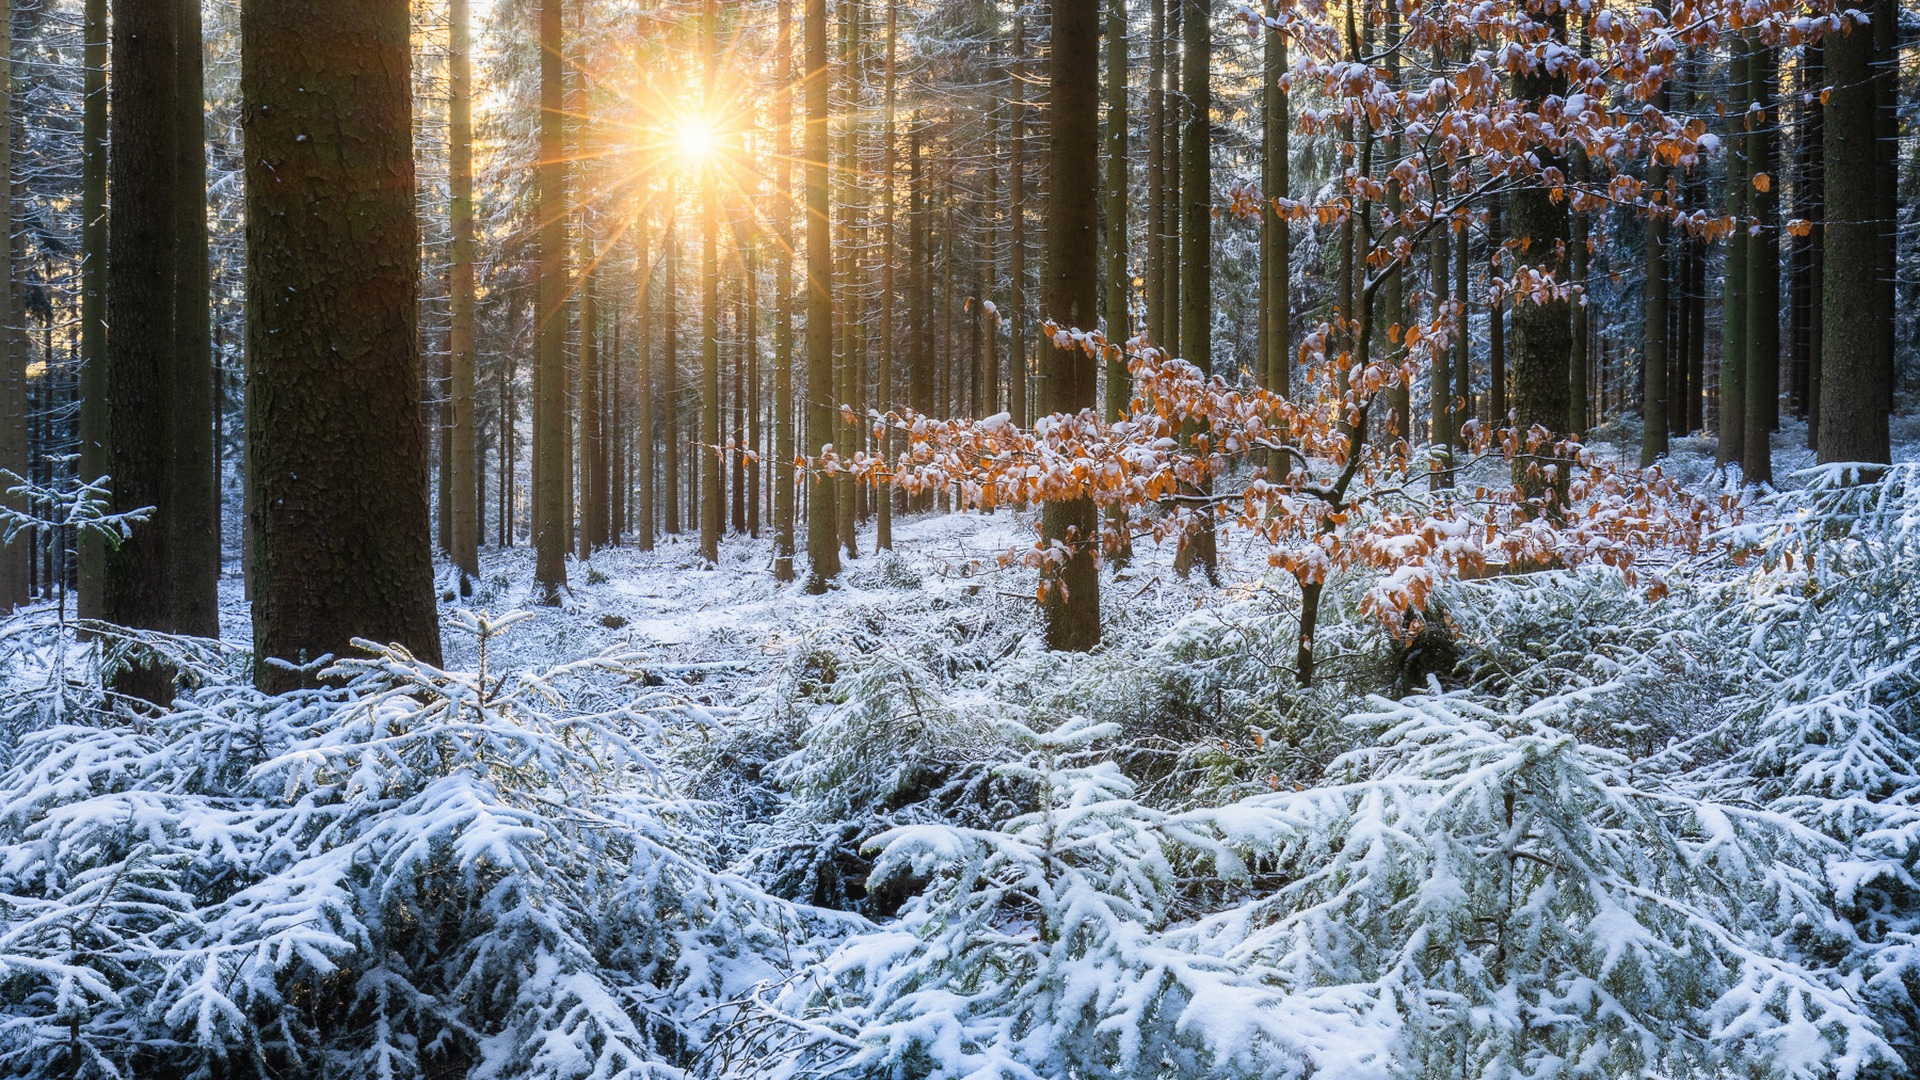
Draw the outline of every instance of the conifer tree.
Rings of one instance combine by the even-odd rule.
[[[557,604],[567,583],[566,559],[572,533],[568,507],[571,484],[568,465],[569,425],[566,398],[565,348],[567,327],[566,308],[569,290],[566,251],[567,184],[564,158],[564,0],[539,0],[539,157],[536,165],[538,274],[536,308],[536,390],[534,434],[534,538],[536,550],[535,584],[540,603]]]
[[[1052,0],[1052,18],[1048,226],[1045,296],[1047,318],[1062,328],[1093,329],[1097,315],[1097,221],[1099,202],[1098,140],[1100,0]],[[1046,503],[1041,516],[1044,540],[1066,548],[1046,581],[1043,607],[1049,648],[1084,652],[1098,644],[1101,634],[1097,553],[1099,521],[1091,497]],[[1056,340],[1041,345],[1041,413],[1072,413],[1096,406],[1096,360],[1076,345],[1064,345]]]
[[[418,249],[413,186],[409,8],[405,0],[247,0],[242,9],[248,241],[250,423],[259,551],[253,616],[257,682],[266,690],[282,690],[312,678],[272,662],[310,663],[324,654],[348,655],[355,637],[396,644],[437,665],[441,650],[433,587],[417,331]]]

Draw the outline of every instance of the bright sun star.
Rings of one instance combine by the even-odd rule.
[[[695,167],[704,165],[715,153],[717,141],[712,125],[703,118],[693,117],[680,122],[675,132],[675,140],[679,155],[687,165]]]

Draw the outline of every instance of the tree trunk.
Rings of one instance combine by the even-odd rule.
[[[655,550],[657,533],[657,484],[655,472],[656,412],[653,331],[655,254],[650,248],[649,223],[643,214],[636,225],[636,250],[637,376],[636,380],[634,469],[635,511],[634,530],[639,551]]]
[[[1512,306],[1512,409],[1517,428],[1524,432],[1538,426],[1556,435],[1564,435],[1568,412],[1571,305],[1564,299],[1540,301],[1528,296],[1515,296]],[[1546,180],[1530,178],[1511,197],[1511,228],[1519,242],[1516,261],[1562,281],[1569,275],[1563,256],[1570,233],[1566,200],[1556,200]],[[1515,462],[1515,475],[1523,487],[1549,499],[1554,512],[1563,507],[1572,462],[1561,460],[1551,484],[1537,469],[1549,462],[1523,459]],[[1567,78],[1561,73],[1534,71],[1514,76],[1516,94],[1537,106],[1567,93]],[[1543,168],[1565,169],[1568,163],[1542,146],[1535,151]],[[1551,34],[1556,41],[1566,41],[1565,15],[1551,16]]]
[[[886,37],[884,67],[884,114],[881,151],[882,161],[883,220],[880,328],[881,338],[878,364],[876,408],[884,414],[896,405],[893,388],[895,374],[897,233],[896,212],[897,77],[896,56],[898,37],[898,0],[887,0]],[[877,489],[876,547],[880,550],[893,550],[892,524],[893,498],[889,486]],[[877,448],[885,459],[893,461],[899,450],[890,425]],[[996,166],[989,164],[990,175]]]
[[[1024,66],[1026,61],[1024,15],[1014,16],[1011,100],[1009,110],[1009,227],[1010,231],[1008,328],[1009,332],[1009,414],[1015,427],[1027,428],[1031,420],[1029,393],[1027,270],[1026,261],[1026,151]]]
[[[1757,41],[1749,59],[1749,84],[1753,107],[1748,110],[1751,179],[1747,191],[1754,223],[1748,241],[1746,404],[1744,422],[1742,469],[1746,482],[1771,485],[1773,476],[1770,433],[1777,427],[1779,387],[1780,250],[1777,181],[1777,139],[1772,126],[1778,119],[1775,98],[1778,59],[1771,46]]]
[[[106,554],[102,615],[107,621],[134,628],[172,630],[173,542],[178,535],[168,477],[175,452],[174,425],[187,419],[159,403],[170,402],[176,387],[179,339],[175,333],[178,216],[164,211],[178,198],[178,70],[175,53],[180,21],[175,3],[119,3],[112,25],[111,184],[116,212],[111,224],[107,288],[108,324],[116,329],[108,341],[107,399],[123,406],[109,409],[108,450],[114,509],[155,508],[151,520],[136,528],[132,539]],[[117,682],[117,689],[160,705],[171,703],[171,674],[160,670],[129,672]],[[23,357],[9,357],[9,377]]]
[[[1880,347],[1878,276],[1880,272],[1878,201],[1877,94],[1872,78],[1876,56],[1871,28],[1857,25],[1824,39],[1829,92],[1824,115],[1825,194],[1822,341],[1818,461],[1889,463],[1891,450],[1886,388],[1888,377]]]
[[[1669,397],[1671,382],[1669,367],[1669,283],[1671,279],[1671,251],[1669,214],[1673,205],[1668,197],[1669,169],[1656,147],[1648,171],[1648,185],[1654,205],[1647,226],[1644,293],[1642,414],[1643,428],[1639,465],[1647,467],[1669,451]],[[1670,91],[1664,80],[1654,90],[1650,106],[1663,114],[1669,107]],[[1664,17],[1671,5],[1664,0],[1658,7]]]
[[[1292,347],[1291,343],[1290,220],[1279,213],[1272,200],[1290,197],[1289,118],[1288,92],[1282,80],[1288,69],[1287,37],[1283,32],[1270,26],[1263,35],[1265,46],[1262,100],[1262,169],[1261,306],[1263,386],[1281,397],[1291,397]],[[1444,373],[1438,379],[1444,396]]]
[[[431,664],[441,660],[427,510],[426,436],[419,409],[420,364],[417,337],[418,244],[412,160],[409,10],[404,0],[248,0],[242,11],[243,83],[246,172],[252,455],[257,488],[260,582],[253,607],[257,683],[273,692],[308,680],[269,661],[308,662],[324,653],[346,654],[354,637],[401,644]]]
[[[1745,456],[1745,421],[1747,334],[1748,244],[1746,224],[1750,180],[1744,107],[1748,99],[1749,44],[1742,36],[1732,38],[1729,66],[1730,97],[1727,166],[1728,213],[1736,223],[1728,239],[1722,311],[1722,368],[1719,392],[1719,438],[1717,459],[1721,466],[1741,463]]]
[[[1452,391],[1451,348],[1435,350],[1430,378],[1430,490],[1441,490],[1453,486],[1452,458],[1455,429]],[[1451,303],[1448,274],[1451,256],[1449,231],[1444,224],[1435,230],[1429,253],[1430,281],[1433,309],[1437,317]],[[1454,332],[1465,334],[1463,324]]]
[[[1063,327],[1093,328],[1097,315],[1097,217],[1100,182],[1098,160],[1100,0],[1053,0],[1051,58],[1051,139],[1048,180],[1049,212],[1046,300],[1047,315]],[[1085,652],[1099,643],[1098,520],[1092,498],[1050,502],[1042,510],[1042,532],[1046,542],[1066,545],[1065,559],[1045,574],[1043,609],[1049,648]],[[1070,413],[1096,406],[1096,364],[1083,351],[1043,345],[1042,413]]]
[[[661,483],[663,494],[664,531],[675,536],[683,529],[682,504],[680,424],[678,272],[681,246],[677,223],[670,220],[665,235],[663,298],[663,334],[660,405],[664,429],[661,441],[664,455]],[[670,194],[667,206],[675,206],[677,202]]]
[[[778,240],[774,271],[775,321],[774,326],[775,383],[773,417],[775,443],[774,466],[771,474],[774,487],[774,577],[782,583],[794,580],[796,488],[792,374],[793,359],[791,265],[794,246],[791,201],[783,194],[792,191],[792,93],[795,83],[792,50],[792,0],[780,0],[777,8],[776,63],[779,92],[774,95],[776,227]]]
[[[109,473],[106,332],[105,318],[108,256],[107,202],[108,138],[108,106],[106,72],[108,57],[108,0],[86,0],[84,15],[84,98],[83,113],[82,247],[80,333],[82,354],[79,468],[81,479],[91,481]],[[82,619],[102,618],[105,545],[99,537],[89,534],[79,537],[79,591],[77,612]],[[0,607],[8,598],[0,595]]]
[[[698,470],[700,481],[699,542],[700,557],[708,564],[717,564],[719,539],[723,528],[724,500],[720,473],[725,463],[718,449],[722,444],[720,413],[718,239],[720,224],[720,196],[717,177],[703,170],[698,179],[702,215],[701,256],[702,335]],[[713,116],[719,60],[717,0],[705,0],[703,15],[704,68],[702,102],[703,115]]]
[[[1120,349],[1112,353],[1105,369],[1106,387],[1103,412],[1108,422],[1117,421],[1128,407],[1131,396],[1131,380],[1124,348],[1133,331],[1129,308],[1130,280],[1128,265],[1128,53],[1126,0],[1108,0],[1106,20],[1106,153],[1105,229],[1106,251],[1106,335],[1110,343]]]
[[[567,509],[570,484],[567,454],[565,342],[567,327],[566,306],[570,289],[566,259],[567,186],[564,141],[563,0],[540,0],[540,92],[539,157],[536,172],[538,219],[537,382],[534,429],[536,585],[541,603],[557,604],[567,583],[566,561],[571,525]]]
[[[606,528],[605,477],[601,470],[603,437],[602,358],[598,342],[597,254],[590,240],[582,255],[583,270],[578,294],[579,326],[577,369],[579,428],[577,454],[579,521],[575,541],[575,556],[584,562],[601,543]]]
[[[817,468],[818,460],[834,439],[838,416],[834,400],[834,315],[831,288],[833,261],[829,196],[829,94],[831,71],[828,61],[826,0],[806,0],[804,27],[804,103],[805,202],[807,218],[807,450],[817,467],[808,471],[809,507],[808,519],[809,592],[823,593],[840,572],[837,489],[834,478]]]
[[[1166,185],[1166,99],[1165,84],[1167,51],[1165,33],[1167,0],[1151,0],[1148,19],[1149,55],[1147,109],[1147,132],[1146,193],[1148,202],[1145,243],[1144,277],[1146,329],[1149,342],[1171,349],[1178,345],[1166,338],[1167,320],[1164,308],[1166,289],[1163,278],[1167,270],[1160,257],[1162,238],[1167,230]]]
[[[449,69],[449,211],[451,231],[449,362],[450,383],[449,390],[453,433],[448,474],[451,490],[450,557],[461,574],[478,576],[479,515],[480,501],[476,480],[477,415],[475,405],[477,381],[475,354],[475,233],[472,170],[471,102],[472,98],[470,0],[449,0],[450,40]]]

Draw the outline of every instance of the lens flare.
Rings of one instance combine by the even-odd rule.
[[[715,155],[718,139],[712,125],[703,118],[694,117],[681,121],[674,133],[674,141],[679,155],[685,164],[691,167],[704,166]]]

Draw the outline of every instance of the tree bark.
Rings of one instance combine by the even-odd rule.
[[[1777,56],[1765,42],[1757,42],[1749,59],[1749,81],[1752,106],[1748,111],[1751,178],[1747,190],[1754,225],[1749,234],[1747,305],[1747,353],[1742,472],[1747,483],[1772,484],[1771,432],[1777,427],[1779,388],[1780,245],[1778,215],[1778,141],[1772,126],[1778,121],[1774,85],[1777,80]]]
[[[1281,30],[1270,27],[1264,33],[1262,152],[1261,322],[1263,333],[1261,352],[1265,388],[1282,397],[1291,397],[1291,221],[1279,213],[1272,200],[1290,197],[1289,118],[1288,92],[1283,81],[1289,67],[1287,37]],[[1439,381],[1444,395],[1444,376]]]
[[[115,331],[108,340],[107,401],[123,403],[108,410],[108,455],[114,508],[120,512],[151,506],[154,515],[126,543],[106,553],[102,617],[127,627],[167,631],[173,629],[173,542],[178,534],[169,482],[174,455],[176,410],[166,406],[176,388],[179,340],[175,332],[178,216],[167,212],[178,197],[178,67],[175,54],[180,22],[176,2],[117,3],[112,29],[111,148],[109,171],[114,203],[107,281],[107,319]],[[115,688],[161,706],[171,703],[171,672],[145,668],[122,675]],[[22,357],[9,357],[9,376]]]
[[[1826,38],[1824,50],[1830,93],[1824,115],[1825,196],[1822,343],[1818,461],[1889,463],[1891,450],[1886,388],[1889,377],[1880,346],[1878,278],[1880,270],[1878,203],[1877,93],[1872,78],[1876,56],[1872,29],[1856,25]]]
[[[538,212],[537,384],[534,428],[536,585],[541,603],[557,604],[567,583],[566,559],[570,538],[568,446],[565,353],[569,283],[566,258],[567,179],[564,159],[564,43],[563,0],[540,0],[540,87],[539,158],[536,170]]]
[[[82,218],[81,349],[80,478],[92,481],[109,473],[107,448],[108,404],[105,307],[106,303],[108,252],[107,204],[108,156],[108,0],[86,0],[84,15],[84,68]],[[79,616],[85,620],[103,617],[103,577],[106,546],[99,537],[89,534],[79,537]]]
[[[279,691],[307,681],[270,660],[309,661],[324,653],[346,654],[354,637],[401,644],[428,663],[441,661],[428,520],[426,436],[419,409],[420,364],[417,339],[418,244],[412,159],[409,10],[404,0],[248,0],[242,11],[244,121],[247,183],[250,411],[260,547],[254,617],[256,680],[265,690]]]
[[[1048,317],[1063,327],[1092,328],[1097,317],[1097,261],[1099,57],[1100,0],[1053,0],[1051,58],[1051,139],[1048,180],[1049,213],[1046,303]],[[1049,648],[1084,652],[1099,643],[1098,517],[1091,497],[1048,502],[1042,512],[1043,539],[1066,546],[1065,559],[1046,573],[1043,613]],[[1081,350],[1043,345],[1042,413],[1071,413],[1096,406],[1096,363]]]
[[[807,221],[807,451],[816,463],[834,439],[838,416],[834,398],[834,318],[832,288],[833,260],[829,198],[829,93],[831,74],[827,52],[827,0],[806,0],[804,26],[804,192]],[[809,592],[822,593],[840,573],[838,494],[835,478],[816,468],[808,471],[809,507],[808,518]]]
[[[473,195],[471,102],[472,98],[470,0],[449,0],[450,40],[449,71],[449,210],[451,233],[449,367],[453,435],[448,473],[451,490],[450,558],[461,573],[471,577],[478,575],[479,517],[480,500],[476,483],[477,415],[475,405],[477,381],[475,354],[475,232]]]
[[[779,0],[777,8],[776,63],[779,92],[774,95],[776,209],[773,216],[778,239],[774,270],[775,321],[774,326],[775,381],[773,411],[775,449],[772,476],[774,487],[774,577],[782,583],[794,580],[796,489],[792,372],[793,363],[791,270],[794,241],[791,206],[792,134],[792,92],[796,85],[792,51],[792,0]]]
[[[1749,44],[1743,36],[1731,40],[1729,129],[1727,164],[1727,209],[1735,225],[1728,239],[1722,311],[1722,366],[1719,392],[1718,463],[1723,466],[1745,460],[1745,429],[1747,332],[1748,244],[1746,225],[1750,179],[1744,106],[1748,100]]]

